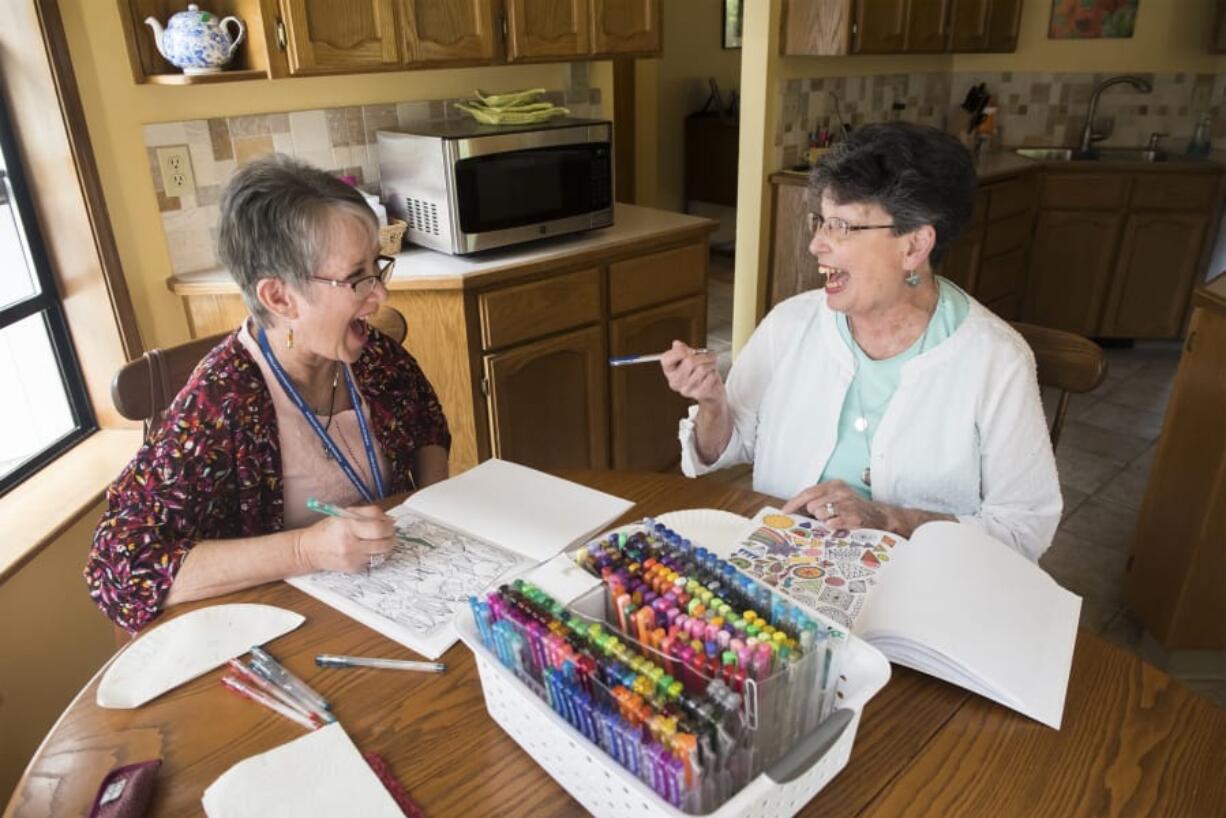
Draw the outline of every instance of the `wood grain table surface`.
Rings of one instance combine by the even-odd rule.
[[[1056,731],[951,685],[898,667],[887,686],[866,706],[849,765],[800,812],[806,816],[1060,816],[1085,815],[1226,816],[1226,713],[1138,658],[1083,630],[1078,637],[1062,730]],[[270,651],[333,703],[334,712],[360,749],[380,753],[428,816],[579,816],[585,811],[487,716],[473,657],[459,642],[443,656],[449,670],[439,675],[316,668],[312,659],[319,652],[413,658],[413,653],[281,582],[210,601],[267,603],[292,609],[306,616],[303,626],[269,644]],[[202,791],[234,763],[303,735],[300,727],[222,689],[219,668],[135,710],[104,710],[94,704],[99,674],[80,692],[50,732],[18,784],[4,816],[83,816],[105,772],[121,764],[163,758],[150,816],[200,815]],[[620,523],[677,509],[711,507],[751,516],[769,498],[725,484],[666,475],[617,472],[568,472],[564,476],[637,503]]]

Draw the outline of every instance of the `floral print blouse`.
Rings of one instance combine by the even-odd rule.
[[[162,423],[106,492],[107,507],[95,535],[84,573],[91,597],[115,623],[134,633],[156,617],[186,555],[197,541],[259,536],[283,530],[284,520],[278,426],[271,394],[256,362],[233,333],[205,356],[169,408]],[[413,358],[397,343],[373,330],[362,354],[351,367],[357,387],[369,406],[372,431],[388,462],[387,489],[392,495],[410,489],[412,456],[416,449],[432,444],[450,447],[450,434],[435,392]]]

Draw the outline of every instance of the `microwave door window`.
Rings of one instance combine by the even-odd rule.
[[[460,160],[456,165],[456,190],[461,231],[466,234],[476,234],[548,222],[601,210],[610,207],[609,152],[607,144],[539,148],[479,156]]]

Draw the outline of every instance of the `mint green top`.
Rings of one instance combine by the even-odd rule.
[[[845,314],[839,312],[835,317],[839,333],[852,352],[855,363],[855,374],[846,395],[839,421],[837,442],[821,477],[822,481],[840,479],[866,498],[871,498],[871,489],[862,480],[864,470],[869,465],[872,438],[899,384],[903,365],[914,357],[933,348],[952,335],[969,313],[969,297],[954,284],[938,276],[938,302],[928,326],[916,341],[904,351],[888,359],[872,360],[853,339]],[[857,417],[866,417],[868,428],[861,432],[854,427]]]

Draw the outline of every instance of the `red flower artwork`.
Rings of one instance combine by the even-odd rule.
[[[1139,0],[1053,0],[1048,37],[1052,39],[1079,38],[1127,38],[1133,35]]]

